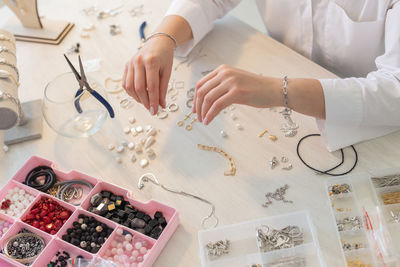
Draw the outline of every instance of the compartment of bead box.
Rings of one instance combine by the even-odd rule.
[[[314,228],[310,218],[308,212],[302,211],[293,213],[246,222],[217,228],[210,230],[204,230],[199,232],[200,257],[203,266],[250,266],[253,264],[259,264],[266,262],[277,260],[280,258],[290,257],[300,255],[312,264],[304,266],[320,266],[322,263],[320,256],[318,243]],[[300,230],[302,234],[302,242],[294,243],[294,247],[271,250],[264,252],[257,238],[257,231],[260,226],[267,226],[271,229],[280,230],[288,226],[297,226]],[[220,252],[215,248],[220,245],[227,250]]]
[[[78,172],[74,171],[66,173],[57,169],[55,164],[50,161],[34,156],[27,161],[24,165],[5,186],[1,189],[0,194],[2,200],[7,195],[9,190],[16,187],[25,191],[34,196],[27,207],[23,209],[22,215],[15,217],[0,213],[0,225],[2,219],[6,220],[13,223],[10,228],[3,236],[0,240],[0,245],[2,248],[9,237],[17,233],[20,229],[24,228],[44,238],[47,245],[30,266],[39,267],[47,266],[48,263],[55,258],[57,251],[64,250],[72,256],[80,255],[90,260],[100,257],[100,252],[105,253],[111,246],[111,240],[108,239],[102,244],[97,252],[91,253],[79,247],[62,240],[63,236],[78,218],[80,214],[95,218],[98,221],[113,229],[109,238],[116,235],[115,229],[123,228],[123,226],[116,223],[105,218],[82,209],[82,205],[87,199],[90,204],[90,198],[94,193],[95,188],[103,190],[115,191],[124,195],[127,201],[139,209],[148,212],[153,216],[157,210],[162,211],[168,223],[158,240],[153,239],[129,228],[124,228],[130,231],[133,235],[147,242],[148,249],[144,258],[143,262],[136,262],[139,267],[151,266],[155,261],[179,224],[178,212],[172,208],[156,201],[152,200],[147,203],[143,203],[130,198],[131,194],[128,191],[111,184],[100,181],[94,178]],[[45,193],[39,191],[24,184],[26,175],[33,169],[39,166],[47,166],[52,168],[57,177],[57,181],[66,181],[80,179],[87,181],[93,185],[93,189],[87,190],[79,203],[69,203]],[[43,198],[48,198],[52,200],[71,211],[71,215],[66,221],[56,234],[51,235],[23,222],[33,206]],[[26,266],[17,262],[3,254],[0,254],[0,266],[2,266],[2,261],[8,263],[4,266]]]

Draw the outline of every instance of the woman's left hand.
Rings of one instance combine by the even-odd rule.
[[[193,112],[196,113],[199,121],[207,125],[224,109],[233,103],[249,105],[254,107],[263,108],[281,105],[283,102],[283,95],[281,91],[282,84],[282,80],[277,78],[265,77],[225,65],[221,65],[216,69],[197,82],[196,86],[196,90],[193,103]]]

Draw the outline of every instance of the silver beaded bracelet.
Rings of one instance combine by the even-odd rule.
[[[163,32],[156,32],[152,34],[146,39],[146,42],[151,39],[157,36],[165,36],[169,38],[174,42],[175,46],[175,51],[178,45],[178,43],[176,39],[171,35],[167,33]]]
[[[23,120],[24,116],[23,110],[20,102],[19,99],[18,99],[7,93],[0,90],[0,101],[5,100],[9,100],[16,105],[17,105],[18,109],[18,125]]]

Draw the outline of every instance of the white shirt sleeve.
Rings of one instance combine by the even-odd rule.
[[[190,24],[194,38],[190,41],[178,47],[174,55],[183,57],[187,55],[193,48],[212,28],[215,20],[221,18],[237,5],[242,0],[174,0],[173,2],[167,11],[166,16],[171,15],[178,15],[184,18]]]
[[[377,67],[377,71],[370,72],[366,78],[324,79],[319,80],[323,88],[325,100],[326,116],[326,120],[317,120],[318,127],[329,151],[333,151],[358,142],[385,135],[395,131],[400,130],[400,2],[398,2],[388,11],[385,23],[385,53],[376,58],[375,62]]]

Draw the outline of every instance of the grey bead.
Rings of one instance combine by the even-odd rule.
[[[144,228],[146,224],[144,220],[143,219],[135,218],[131,221],[131,227],[136,228]]]
[[[102,201],[102,197],[100,193],[98,193],[96,194],[91,197],[91,201],[90,201],[92,206],[97,207]]]

